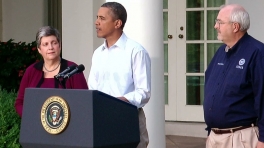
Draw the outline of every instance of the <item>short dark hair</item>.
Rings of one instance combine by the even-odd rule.
[[[39,27],[38,33],[37,31],[36,38],[37,48],[39,48],[39,45],[40,47],[42,37],[52,36],[52,35],[56,37],[56,38],[60,45],[61,43],[60,34],[58,30],[57,29],[52,27],[53,26],[44,26],[40,28]]]
[[[122,22],[122,24],[121,28],[123,29],[125,25],[127,18],[127,14],[126,10],[123,5],[119,4],[121,3],[113,2],[108,2],[104,3],[101,7],[105,7],[110,9],[112,13],[114,18],[116,19],[120,19]]]

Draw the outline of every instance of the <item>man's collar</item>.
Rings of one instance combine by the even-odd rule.
[[[242,42],[249,36],[247,32],[236,42],[238,43],[235,43],[235,45],[231,47],[227,46],[225,48],[225,52],[228,52],[229,50],[236,49],[241,42]]]
[[[110,48],[116,46],[120,48],[121,49],[125,49],[125,44],[123,44],[127,41],[127,37],[124,32],[122,34],[115,44],[110,47]],[[102,47],[102,50],[107,49],[107,44],[106,40],[105,40]]]

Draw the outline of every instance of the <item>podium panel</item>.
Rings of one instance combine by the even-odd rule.
[[[111,96],[96,90],[66,89],[54,89],[32,88],[26,88],[22,118],[20,132],[20,142],[23,148],[135,148],[138,144],[140,140],[139,133],[138,111],[136,107],[130,104]],[[66,102],[67,106],[67,112],[58,113],[60,109],[55,110],[48,107],[54,102],[47,100],[50,98],[60,98]],[[62,127],[57,129],[52,127],[48,127],[48,132],[43,119],[51,120],[55,125],[60,122],[67,121],[66,126],[61,123]],[[68,116],[67,120],[55,117],[56,115],[62,117],[62,115]],[[46,109],[49,117],[43,117],[44,109]],[[59,131],[64,128],[60,133],[49,133],[49,130],[54,131]]]

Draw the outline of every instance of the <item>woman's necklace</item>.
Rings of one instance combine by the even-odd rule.
[[[56,67],[52,70],[48,70],[45,66],[45,62],[43,65],[44,69],[48,72],[52,72],[56,70],[59,66],[61,62],[61,59],[59,63],[57,66],[58,67]]]

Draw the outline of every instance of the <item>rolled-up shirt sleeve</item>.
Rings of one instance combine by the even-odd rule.
[[[132,66],[133,73],[133,77],[135,89],[134,91],[126,94],[124,96],[130,103],[140,108],[142,107],[149,101],[151,92],[151,61],[148,54],[145,50],[141,50],[131,56],[134,58],[132,59],[133,63],[133,68]]]

